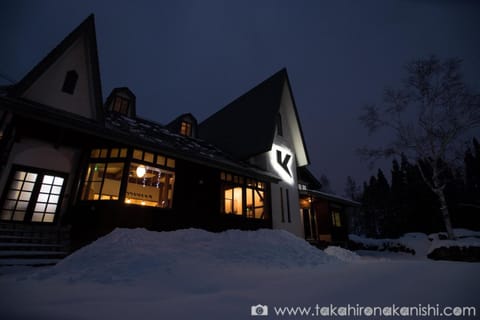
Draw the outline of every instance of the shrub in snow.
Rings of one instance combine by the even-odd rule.
[[[480,231],[475,231],[464,229],[453,229],[457,236],[457,240],[447,240],[447,234],[443,232],[427,235],[420,233],[408,233],[397,239],[371,239],[354,235],[349,235],[350,247],[355,250],[394,251],[392,252],[407,252],[422,257],[427,257],[431,259],[438,260],[469,261],[480,261]]]
[[[427,256],[431,259],[436,260],[466,261],[467,262],[480,262],[480,239],[475,237],[468,237],[455,240],[434,240]]]
[[[436,248],[428,254],[428,258],[435,260],[446,260],[455,261],[476,262],[480,262],[480,247],[469,247],[452,246],[448,247],[444,247]]]
[[[366,238],[351,234],[349,237],[349,242],[348,246],[353,250],[366,250],[381,251],[402,252],[409,253],[415,256],[415,250],[406,246],[405,244],[401,243],[398,239],[394,240],[390,239],[374,239]]]

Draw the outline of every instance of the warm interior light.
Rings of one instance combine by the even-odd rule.
[[[130,199],[126,199],[126,203],[131,203],[131,200]]]
[[[144,177],[145,173],[146,173],[146,169],[145,166],[141,165],[137,167],[136,172],[137,177],[141,178]]]

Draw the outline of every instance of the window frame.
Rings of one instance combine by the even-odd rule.
[[[236,175],[225,171],[221,171],[219,176],[220,184],[220,213],[223,215],[239,216],[251,220],[268,220],[270,216],[269,214],[268,197],[267,183],[259,180],[243,176]],[[241,212],[239,213],[233,212],[234,205],[232,200],[235,200],[235,189],[239,189],[241,189]],[[232,190],[232,199],[231,212],[227,212],[226,207],[226,201],[225,192],[228,190]],[[255,201],[255,194],[260,191],[263,195],[263,207],[256,206]],[[249,207],[247,203],[247,193],[250,192],[252,199],[253,209],[249,214]],[[255,209],[264,207],[260,218],[256,218]]]
[[[168,210],[173,208],[174,200],[174,194],[176,178],[176,159],[163,154],[154,152],[139,148],[119,146],[102,146],[90,149],[90,153],[87,159],[81,178],[81,185],[78,197],[78,202],[114,201],[129,206],[147,207]],[[173,181],[171,189],[171,197],[167,207],[157,206],[149,206],[126,202],[127,198],[127,192],[129,181],[129,173],[132,166],[138,164],[168,172],[173,174]],[[84,191],[87,181],[88,168],[94,163],[103,163],[107,165],[110,163],[123,163],[123,168],[122,177],[120,181],[119,193],[117,199],[102,199],[101,193],[97,199],[84,199],[85,191]],[[100,192],[103,189],[104,181],[104,177],[102,177]],[[112,157],[112,153],[118,155],[117,157]]]
[[[180,135],[191,137],[192,137],[193,127],[192,121],[182,120],[180,124]]]
[[[129,115],[131,104],[131,99],[117,95],[113,97],[113,101],[111,107],[111,111],[121,114],[125,115]]]
[[[165,185],[162,187],[167,189],[161,189],[163,194],[166,195],[166,199],[160,199],[160,193],[158,201],[150,201],[146,196],[144,200],[141,204],[133,203],[129,202],[128,199],[136,201],[140,201],[140,199],[135,199],[135,196],[127,198],[129,192],[133,195],[137,191],[129,191],[129,185],[134,185],[139,184],[129,181],[132,179],[141,179],[141,177],[133,178],[127,174],[127,179],[125,185],[125,191],[123,195],[123,203],[127,205],[132,205],[149,207],[165,209],[172,209],[173,205],[174,194],[175,186],[175,179],[176,173],[174,169],[164,166],[160,166],[154,162],[139,161],[138,159],[132,158],[128,165],[128,173],[129,173],[132,167],[140,165],[146,167],[146,171],[148,172],[148,170],[162,172],[166,173],[171,176],[168,185],[165,179]],[[157,202],[158,205],[154,206],[147,204],[150,202]],[[163,202],[167,201],[167,206],[162,206],[160,200],[163,200]],[[147,193],[141,192],[139,196],[144,197]],[[156,158],[154,155],[154,161]],[[171,181],[173,178],[173,182]],[[169,193],[171,190],[171,194]]]
[[[282,117],[279,111],[276,115],[275,121],[276,123],[277,135],[283,137],[284,131],[283,133],[283,128]]]
[[[334,208],[329,211],[331,212],[332,226],[335,228],[341,228],[343,227],[343,223],[342,220],[343,220],[342,216],[342,212],[340,209]]]
[[[33,183],[33,187],[28,202],[23,220],[15,220],[13,219],[15,212],[14,210],[10,219],[0,219],[0,221],[8,223],[38,224],[43,225],[55,225],[58,221],[63,206],[64,198],[68,183],[69,174],[64,172],[56,171],[48,169],[22,165],[14,164],[12,166],[2,194],[0,200],[0,212],[2,211],[6,201],[8,200],[8,194],[11,190],[12,184],[14,182],[16,173],[20,171],[23,171],[27,173],[33,173],[37,175],[36,179]],[[64,179],[61,188],[60,193],[52,195],[58,196],[55,212],[51,213],[44,211],[42,220],[45,218],[45,214],[53,214],[53,221],[35,221],[32,220],[35,213],[40,211],[35,211],[36,204],[39,204],[39,194],[47,194],[41,191],[42,186],[44,185],[43,180],[44,176],[52,176]],[[47,202],[40,202],[41,204],[45,203],[48,207],[50,203],[47,199]],[[49,199],[52,194],[50,190],[48,193]],[[52,183],[51,186],[59,186]],[[24,179],[22,183],[26,183]],[[20,197],[16,201],[18,202]]]
[[[77,86],[79,76],[76,70],[70,70],[66,72],[63,83],[62,88],[62,92],[72,95],[73,95]]]

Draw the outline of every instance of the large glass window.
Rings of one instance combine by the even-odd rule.
[[[250,187],[246,187],[246,213],[247,217],[251,218],[262,219],[264,218],[264,191],[256,188]]]
[[[152,166],[134,162],[130,165],[128,181],[125,199],[125,203],[138,205],[151,206],[165,208],[171,208],[172,206],[175,172]]]
[[[222,182],[221,187],[222,200],[221,207],[221,211],[226,214],[244,215],[248,218],[262,219],[266,219],[265,202],[265,183],[228,173],[222,172],[220,178]]]
[[[132,163],[127,158],[128,153],[126,148],[100,148],[91,151],[91,162],[88,166],[83,186],[82,200],[120,200],[133,205],[151,206],[163,208],[172,208],[175,175],[174,171],[175,165],[175,159],[170,158],[157,154],[139,149],[135,149],[131,150]],[[121,188],[122,184],[126,181],[126,188]],[[125,190],[124,194],[120,194],[121,190]]]
[[[110,163],[90,163],[88,167],[83,189],[82,200],[118,200],[119,196],[122,177],[123,173],[124,163],[120,162],[112,162]]]
[[[240,187],[225,187],[224,190],[224,213],[231,214],[242,215],[243,213],[243,189]]]
[[[56,174],[48,174],[32,168],[15,170],[10,181],[9,187],[5,193],[0,217],[2,220],[19,221],[26,221],[52,223],[60,206],[65,178]]]
[[[61,192],[64,181],[64,178],[50,175],[44,175],[42,181],[40,189],[34,209],[32,221],[37,222],[53,222],[55,213],[58,205]]]

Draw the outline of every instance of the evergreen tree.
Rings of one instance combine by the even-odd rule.
[[[350,176],[348,176],[347,179],[344,192],[346,197],[351,199],[357,201],[360,199],[360,190],[355,180]]]
[[[370,237],[378,237],[379,235],[377,225],[377,216],[376,212],[377,204],[375,201],[375,196],[376,180],[375,176],[372,176],[367,184],[365,181],[364,186],[362,200],[362,210],[364,214],[365,222],[365,227],[366,235]]]
[[[330,181],[326,175],[324,174],[323,173],[320,177],[321,190],[328,193],[333,193],[333,191],[331,187]]]

